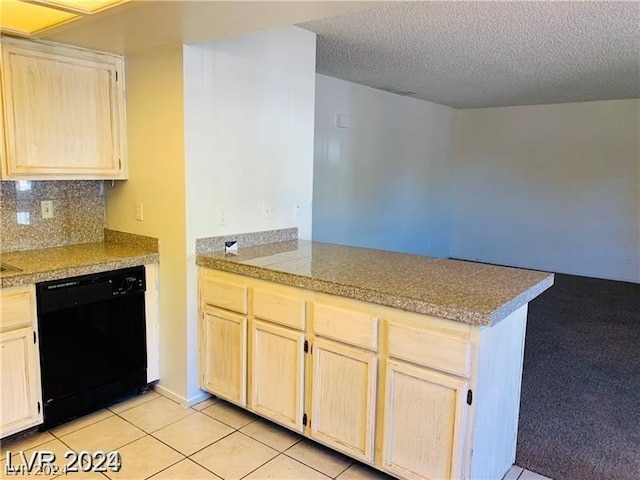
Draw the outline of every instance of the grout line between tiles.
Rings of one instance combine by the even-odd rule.
[[[163,441],[150,434],[145,435],[148,436],[157,441],[168,447],[176,452],[183,457],[180,461],[184,459],[184,458],[188,458],[188,456],[184,454],[183,454],[170,445]],[[143,438],[145,437],[140,437]]]
[[[185,419],[194,414],[198,411],[193,410],[189,407],[183,407],[186,410],[192,410],[192,412],[185,416],[180,418],[150,432],[148,432],[119,414],[114,414],[117,416],[126,421],[135,427],[141,430],[146,434],[151,434],[156,432],[164,428],[174,424],[184,419]],[[182,407],[183,406],[175,401],[174,403]],[[168,399],[172,401],[174,400]],[[121,413],[125,413],[125,411]]]
[[[135,442],[143,439],[146,437],[150,437],[154,439],[160,441],[151,435],[145,432],[144,436],[130,442],[117,448],[118,451],[124,447],[130,445]],[[187,457],[174,449],[168,445],[165,444],[167,446],[178,453],[178,454],[182,456],[182,458],[165,468],[169,468],[179,462],[183,460]],[[109,476],[105,473],[104,473],[106,477],[110,479],[113,478]],[[124,460],[121,456],[122,465],[124,465]],[[157,472],[156,472],[151,475],[152,476],[160,472],[161,470]],[[162,443],[164,444],[164,442],[160,442]],[[150,477],[145,477],[148,478]]]
[[[341,475],[353,465],[354,465],[354,462],[352,462],[343,470],[333,477],[331,477],[335,479]],[[347,458],[349,458],[348,456]]]
[[[12,441],[6,446],[6,442],[0,442],[0,445],[3,445],[5,447],[5,451],[10,450],[11,452],[11,446],[16,443],[18,443],[32,436],[36,436],[40,434],[45,432],[34,431],[34,433],[16,439]],[[35,448],[42,445],[48,442],[53,440],[49,439],[35,445],[31,446],[29,449]],[[46,433],[50,433],[54,438],[54,439],[59,438],[49,432],[48,429]]]
[[[199,412],[202,413],[215,420],[227,426],[236,430],[240,430],[240,429],[245,427],[250,424],[253,423],[259,419],[261,418],[257,416],[256,416],[249,422],[239,427],[236,427],[227,423],[222,420],[217,418],[212,415],[208,414],[203,411]],[[249,412],[251,415],[255,415],[253,413]]]
[[[276,451],[278,454],[283,453],[279,451],[271,446],[267,445],[262,442],[261,442],[246,434],[239,429],[236,430],[236,431],[246,437],[257,442],[262,444],[266,446],[272,450]]]
[[[110,412],[116,415],[118,415],[122,413],[124,413],[140,406],[141,406],[145,405],[153,401],[157,400],[161,398],[166,398],[168,397],[159,396],[161,397],[156,397],[148,400],[139,404],[135,405],[125,409],[118,412],[111,410],[111,408],[119,404],[117,403],[108,407],[106,407]],[[129,400],[133,399],[138,397],[132,397]],[[121,403],[123,402],[118,402]]]
[[[185,458],[187,458],[197,465],[203,468],[217,477],[226,480],[215,472],[191,458],[193,456],[205,449],[216,443],[233,434],[237,432],[242,433],[240,430],[230,426],[230,428],[234,429],[233,431],[223,437],[220,438],[214,442],[193,453],[189,456]],[[250,472],[242,478],[244,478],[252,473],[256,470],[272,460],[278,456],[278,455],[270,459],[266,462]],[[276,450],[271,447],[273,450]],[[280,452],[277,453],[280,454]]]
[[[170,465],[156,472],[149,476],[145,477],[145,480],[147,480],[160,473],[176,465],[176,464],[181,462],[189,458],[190,457],[184,457],[177,462]]]
[[[189,460],[198,466],[202,468],[208,472],[214,475],[214,476],[223,480],[225,480],[225,479],[211,470],[205,466],[192,459],[191,457],[187,457],[188,461]]]
[[[109,420],[114,416],[116,416],[115,414],[111,416],[110,417],[99,420],[83,427],[68,433],[60,437],[55,436],[55,435],[48,430],[46,431],[48,432],[56,438],[62,441],[62,438],[76,433],[98,424],[99,423]],[[134,425],[136,428],[146,434],[143,430],[138,427]],[[67,444],[63,441],[63,443]]]
[[[243,479],[247,477],[260,468],[264,466],[268,463],[277,458],[280,453],[278,453],[278,454],[265,462],[254,469],[250,472],[249,472],[240,479]]]
[[[287,457],[300,463],[311,469],[316,471],[327,477],[331,478],[335,478],[321,471],[314,467],[286,454],[286,450],[287,451],[295,445],[293,445],[283,452],[280,454],[287,456]],[[351,462],[345,469],[345,470],[341,471],[339,475],[343,473],[347,469],[351,467],[352,464],[353,466],[353,462]],[[350,460],[352,460],[348,457],[344,457],[346,458]],[[320,444],[316,444],[314,441],[314,445],[318,445]]]
[[[62,435],[59,435],[53,432],[52,429],[46,431],[55,437],[59,439],[67,435],[71,434],[88,427],[94,425],[99,422],[106,420],[116,415],[116,414],[107,408],[103,408],[106,410],[112,415],[104,418],[98,419],[92,422],[74,430],[67,432]],[[97,411],[76,418],[70,421],[69,423],[83,418],[94,413],[99,412]],[[65,426],[66,422],[53,428],[55,429],[59,427]]]
[[[241,429],[246,427],[248,424],[236,430],[261,444],[262,444],[279,452],[279,453],[283,453],[290,448],[291,448],[304,439],[301,435],[295,442],[286,448],[282,451],[279,450],[268,444],[241,431]],[[298,433],[289,430],[276,424],[265,418],[260,418],[256,420],[262,420],[281,428],[285,429],[287,433],[288,432],[299,435]]]
[[[236,432],[239,430],[235,430],[231,432],[199,449],[194,452],[186,457],[186,458],[190,458],[200,452],[204,450],[214,444],[220,441]],[[165,442],[152,435],[154,439],[155,438],[163,443],[165,443]],[[196,463],[199,463],[194,460],[192,460]]]
[[[279,454],[283,454],[284,452],[285,451],[292,447],[296,445],[301,441],[304,439],[302,438],[301,438],[297,440],[283,451],[280,451],[273,447],[273,446],[261,441],[261,440],[255,438],[250,436],[245,433],[238,430],[239,431],[250,438],[264,445],[277,451],[278,451]]]
[[[185,456],[181,454],[183,458],[182,458],[163,469],[155,472],[153,474],[146,477],[145,476],[145,480],[150,478],[165,470],[174,466],[175,465],[188,458],[188,457]]]
[[[148,434],[137,427],[136,427],[144,433],[144,435],[140,437],[126,443],[117,447],[113,450],[110,451],[116,451],[128,445],[149,435],[150,434]],[[66,446],[71,450],[76,451],[61,439],[58,439]]]

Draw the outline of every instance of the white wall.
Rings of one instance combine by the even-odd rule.
[[[160,289],[161,389],[183,404],[192,403],[203,396],[198,387],[197,296],[197,271],[195,263],[195,238],[296,226],[301,238],[311,239],[311,220],[315,67],[315,35],[295,26],[248,35],[201,46],[178,46],[126,56],[127,103],[130,179],[107,189],[106,211],[108,228],[158,237],[160,241]],[[144,203],[144,222],[135,221],[135,201]],[[226,209],[228,224],[219,226],[216,210],[222,205]],[[275,208],[274,219],[263,218],[263,202]],[[294,202],[300,203],[300,215],[294,215]]]
[[[623,100],[566,104],[458,110],[387,93],[318,74],[316,89],[316,104],[313,233],[314,240],[373,247],[438,256],[446,256],[581,275],[640,282],[640,100]],[[335,115],[349,115],[351,128],[335,128]]]
[[[449,198],[454,110],[448,107],[385,92],[318,74],[316,85],[316,104],[313,233],[314,240],[441,256],[448,256],[451,215]],[[335,118],[340,113],[350,118],[350,128],[336,128]]]
[[[451,255],[457,257],[604,278],[640,282],[640,100],[618,100],[610,101],[549,105],[479,109],[456,111],[455,174]]]
[[[315,34],[296,27],[286,27],[192,47],[185,46],[185,124],[188,228],[189,238],[298,226],[300,238],[310,239],[313,165],[315,66]],[[263,213],[264,203],[274,206],[274,218],[265,219]],[[217,212],[222,208],[227,212],[227,225],[219,225]],[[294,204],[297,200],[301,204],[300,214],[294,217]]]
[[[129,180],[116,183],[114,188],[106,181],[106,224],[107,228],[159,238],[160,320],[161,386],[182,398],[186,390],[186,358],[187,346],[185,324],[186,302],[185,298],[186,282],[185,187],[183,109],[182,46],[177,46],[126,56],[126,71]],[[144,221],[135,221],[135,201],[142,201],[144,206]]]
[[[187,277],[188,392],[191,397],[197,393],[197,273],[195,263],[195,238],[298,226],[300,238],[311,239],[311,215],[313,162],[315,67],[315,34],[296,27],[287,27],[233,38],[205,45],[184,47],[184,86],[186,195]],[[263,207],[267,203],[274,208],[273,218],[264,218]],[[227,225],[219,225],[219,209],[226,210]],[[299,215],[293,215],[296,201],[300,206]]]

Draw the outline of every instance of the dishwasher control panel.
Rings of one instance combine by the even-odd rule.
[[[44,312],[92,303],[115,297],[121,297],[146,291],[144,266],[137,266],[128,268],[57,280],[44,282],[36,284],[36,295],[39,312]]]
[[[145,281],[144,276],[131,274],[122,276],[112,279],[112,295],[117,296],[146,290],[145,289]]]

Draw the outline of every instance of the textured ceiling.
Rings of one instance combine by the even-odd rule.
[[[556,2],[552,1],[532,2],[451,2],[406,2],[298,25],[318,34],[317,71],[330,76],[390,91],[415,93],[414,97],[458,108],[557,103],[640,97],[640,2]]]

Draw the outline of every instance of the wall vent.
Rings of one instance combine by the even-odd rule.
[[[383,86],[379,87],[375,87],[376,89],[395,94],[405,96],[414,97],[417,95],[416,92],[414,92],[406,90],[400,90],[390,86]]]

